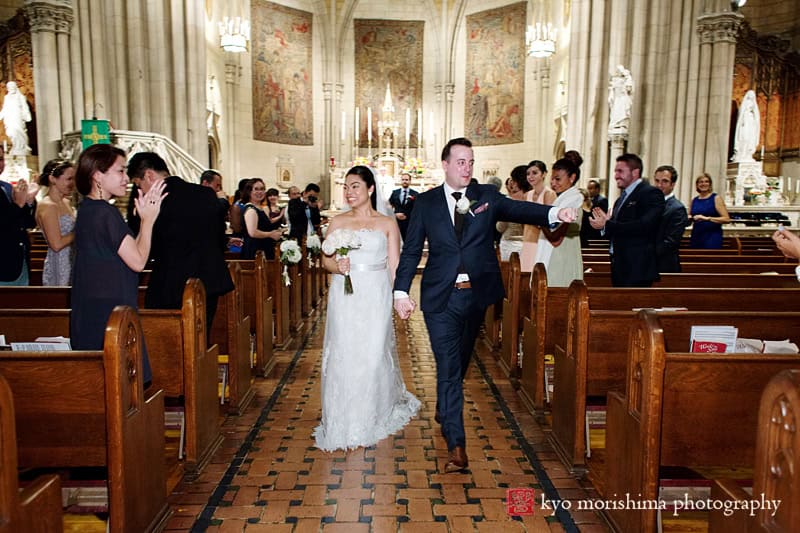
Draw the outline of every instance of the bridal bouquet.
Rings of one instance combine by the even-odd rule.
[[[282,276],[284,284],[287,286],[291,285],[291,281],[288,272],[288,264],[296,264],[302,259],[302,254],[298,243],[294,240],[283,240],[280,245],[280,260],[284,266]]]
[[[311,234],[307,236],[306,244],[307,252],[307,256],[309,267],[313,267],[314,260],[313,258],[319,255],[321,250],[321,242],[319,236],[316,234]]]
[[[335,254],[340,257],[347,257],[349,250],[360,248],[361,244],[360,238],[356,232],[346,229],[337,229],[327,236],[325,240],[322,244],[322,251],[327,255],[331,255]],[[345,294],[353,294],[352,281],[349,272],[345,274],[344,287]]]

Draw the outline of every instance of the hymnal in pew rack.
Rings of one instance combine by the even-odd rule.
[[[735,351],[738,328],[731,326],[692,326],[691,331],[689,351],[695,353],[732,353]]]

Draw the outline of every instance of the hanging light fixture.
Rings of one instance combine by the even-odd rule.
[[[250,24],[248,20],[237,17],[234,18],[224,17],[223,21],[219,23],[220,43],[221,48],[227,52],[240,53],[247,52],[247,44],[250,39]]]
[[[538,22],[533,25],[529,25],[526,34],[526,41],[528,49],[528,55],[539,58],[545,58],[549,57],[555,53],[555,46],[557,35],[557,29],[553,28],[551,23],[543,24]]]

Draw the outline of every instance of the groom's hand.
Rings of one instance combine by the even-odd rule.
[[[408,319],[410,315],[414,310],[416,306],[415,302],[410,298],[405,298],[394,299],[394,309],[398,314],[400,318],[404,320]]]
[[[566,223],[570,223],[576,221],[577,217],[578,208],[561,208],[559,211],[557,216],[559,221]]]

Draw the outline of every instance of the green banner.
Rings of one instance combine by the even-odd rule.
[[[82,127],[81,129],[83,150],[94,144],[110,144],[110,124],[108,120],[82,120]]]

